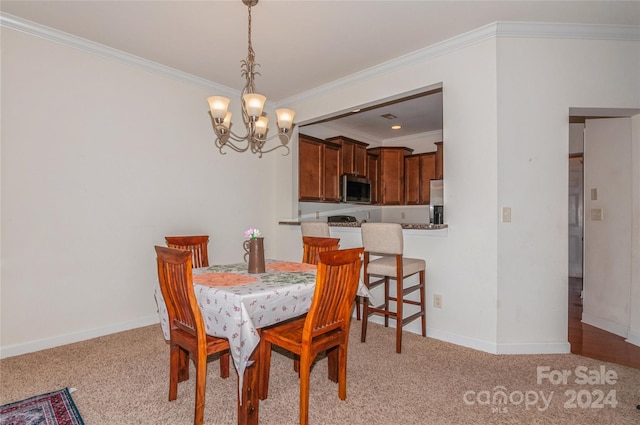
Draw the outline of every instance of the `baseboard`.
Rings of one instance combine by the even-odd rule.
[[[487,341],[451,333],[437,329],[427,327],[427,337],[437,339],[442,341],[469,348],[493,354],[496,354],[496,344],[492,342]]]
[[[136,328],[159,323],[159,318],[157,314],[126,322],[116,324],[100,328],[96,328],[57,336],[49,338],[1,347],[0,348],[0,359],[15,356],[82,341]]]
[[[503,343],[497,344],[497,354],[566,354],[570,353],[570,343],[568,342],[544,343]]]
[[[629,331],[627,337],[625,341],[631,344],[638,346],[640,346],[640,333],[636,333],[631,331]]]
[[[628,327],[618,324],[596,316],[582,312],[582,323],[596,327],[603,330],[625,338],[628,336],[629,331]]]
[[[436,339],[457,345],[493,354],[563,354],[570,353],[570,345],[568,341],[564,342],[550,343],[515,343],[501,344],[478,339],[465,336],[427,327],[427,337]],[[418,322],[413,322],[402,328],[409,332],[420,334],[421,330]],[[384,324],[382,317],[372,317],[368,320],[373,323]],[[389,326],[395,326],[392,320]]]

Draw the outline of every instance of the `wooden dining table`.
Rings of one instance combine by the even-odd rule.
[[[257,424],[259,414],[257,357],[260,340],[260,328],[276,324],[305,314],[309,309],[315,288],[316,266],[310,264],[272,260],[266,260],[265,265],[265,273],[248,274],[246,263],[213,266],[193,269],[193,277],[195,294],[203,316],[207,334],[229,339],[230,353],[238,374],[238,425]],[[165,338],[169,340],[169,328],[167,312],[159,287],[155,291],[162,330]],[[362,283],[359,290],[359,295],[369,295]]]

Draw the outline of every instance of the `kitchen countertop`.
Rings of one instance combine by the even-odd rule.
[[[447,224],[414,223],[400,223],[403,229],[420,230],[437,230],[449,228]],[[328,223],[329,227],[338,227],[359,228],[361,224],[360,222],[332,222]],[[291,220],[289,221],[280,221],[279,224],[282,225],[300,225],[301,221],[297,220]],[[319,221],[317,220],[308,220],[311,221]]]

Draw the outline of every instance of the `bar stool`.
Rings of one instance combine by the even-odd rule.
[[[388,327],[389,317],[396,318],[396,352],[401,354],[402,336],[402,329],[404,325],[420,318],[422,323],[422,336],[426,336],[425,283],[426,262],[422,259],[407,258],[403,257],[403,242],[402,225],[395,223],[362,223],[361,229],[362,240],[364,248],[364,269],[363,276],[365,285],[371,289],[383,283],[385,298],[383,304],[371,307],[366,299],[363,305],[361,342],[365,342],[369,314],[379,314],[384,315],[385,327]],[[403,304],[411,304],[419,307],[419,311],[406,317],[403,314]],[[419,274],[419,282],[415,285],[405,288],[404,279],[415,274]],[[396,279],[396,297],[390,296],[389,285],[390,279]],[[404,296],[419,290],[419,301],[407,299]],[[396,312],[390,310],[390,301],[396,302]],[[372,282],[369,276],[376,276],[381,278]],[[371,255],[378,257],[372,260]]]

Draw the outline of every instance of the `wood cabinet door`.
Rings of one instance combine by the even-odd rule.
[[[342,141],[341,153],[342,161],[342,167],[341,174],[355,174],[354,169],[354,144],[347,142]]]
[[[367,153],[366,160],[367,158],[367,177],[371,182],[371,204],[378,204],[379,194],[379,156],[377,155]]]
[[[443,142],[436,142],[435,144],[437,148],[436,154],[435,171],[435,179],[443,179]]]
[[[384,205],[400,205],[404,203],[404,149],[386,148],[381,149],[380,164],[380,203]]]
[[[430,153],[427,153],[420,156],[420,185],[419,194],[420,204],[429,204],[430,200],[430,183],[431,179],[435,179],[436,157],[435,151]]]
[[[324,146],[324,194],[323,201],[338,202],[340,201],[339,183],[340,169],[341,166],[340,161],[341,155],[340,147],[328,144]]]
[[[367,152],[366,146],[354,145],[353,161],[354,166],[353,173],[362,176],[367,176]]]
[[[420,178],[421,174],[421,155],[413,155],[404,157],[405,189],[405,203],[408,205],[415,205],[420,204],[421,180]]]
[[[323,156],[324,150],[324,146],[321,142],[299,135],[299,201],[321,201],[323,198],[324,172],[324,160]]]

